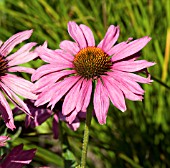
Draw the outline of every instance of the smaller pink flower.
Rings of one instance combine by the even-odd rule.
[[[9,140],[11,139],[7,136],[0,136],[0,147],[5,146],[7,140]]]
[[[11,37],[5,42],[3,44],[0,40],[0,113],[6,124],[6,126],[12,130],[15,128],[12,112],[7,100],[5,99],[7,98],[16,106],[26,113],[26,114],[30,115],[30,112],[28,108],[24,102],[23,102],[19,96],[26,98],[35,100],[38,97],[30,91],[33,86],[33,83],[20,77],[13,73],[16,72],[24,72],[32,74],[34,71],[34,69],[26,67],[20,66],[18,65],[26,63],[32,60],[37,57],[37,55],[34,51],[30,51],[36,44],[35,42],[31,42],[24,45],[18,50],[14,53],[10,54],[14,47],[30,37],[33,31],[31,30],[25,30],[27,31],[20,32],[16,34]]]
[[[29,164],[32,160],[35,154],[36,150],[37,149],[23,150],[23,144],[21,144],[13,148],[11,152],[4,158],[0,162],[0,168],[21,168],[25,165]]]

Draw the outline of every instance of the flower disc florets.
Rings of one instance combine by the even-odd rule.
[[[73,62],[75,69],[78,75],[82,76],[83,77],[88,79],[98,77],[101,75],[102,75],[109,70],[112,63],[110,59],[109,55],[106,54],[102,49],[95,47],[87,47],[83,49],[82,49],[76,54],[74,59]]]

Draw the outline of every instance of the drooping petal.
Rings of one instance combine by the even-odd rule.
[[[59,80],[59,79],[63,78],[68,75],[76,73],[75,72],[75,70],[62,70],[64,71],[50,73],[44,76],[34,83],[34,86],[32,87],[32,91],[37,93],[40,92],[41,92],[47,88],[52,84],[53,84]]]
[[[61,49],[73,55],[75,55],[79,52],[80,48],[78,47],[77,43],[71,41],[65,40],[61,42],[59,46],[60,46]]]
[[[0,136],[0,147],[5,146],[7,140],[9,140],[11,139],[7,136]]]
[[[11,109],[8,103],[5,98],[1,92],[0,90],[0,113],[2,116],[2,117],[4,120],[6,124],[6,126],[12,130],[16,129],[15,128],[13,116]]]
[[[35,154],[36,150],[37,149],[23,150],[23,144],[22,144],[20,145],[19,145],[13,148],[12,150],[5,158],[0,164],[0,167],[5,168],[21,168],[25,165],[30,163],[32,160]]]
[[[83,33],[87,43],[87,46],[95,46],[95,40],[93,34],[91,30],[88,26],[82,24],[78,27],[80,27]]]
[[[112,69],[115,70],[123,71],[128,72],[135,72],[151,66],[155,65],[155,63],[146,61],[144,60],[140,60],[136,61],[123,61],[115,63],[112,65]]]
[[[49,107],[50,105],[52,110],[53,109],[55,105],[69,89],[73,86],[74,86],[75,83],[79,81],[78,80],[81,78],[76,76],[72,76],[67,78],[66,78],[62,81],[57,82],[55,86],[55,93],[53,95],[51,101],[50,99]]]
[[[22,46],[19,50],[14,53],[10,55],[6,58],[8,61],[17,60],[23,59],[26,55],[28,55],[30,51],[37,43],[33,42],[29,43],[28,43]]]
[[[65,118],[68,123],[68,124],[72,124],[74,120],[75,120],[78,113],[78,112],[75,108],[71,113],[66,116]]]
[[[77,43],[80,49],[87,47],[86,39],[85,38],[82,31],[78,25],[74,22],[70,21],[69,23],[68,21],[68,31],[70,35]]]
[[[11,102],[17,107],[26,113],[26,114],[31,115],[29,110],[26,104],[15,94],[12,90],[2,83],[1,82],[1,87],[2,89],[5,93]]]
[[[113,25],[111,25],[108,29],[104,38],[98,45],[97,47],[101,48],[102,49],[107,53],[115,43],[117,40],[119,36],[119,31],[120,31],[118,26],[116,27]]]
[[[53,128],[52,126],[53,131],[54,139],[58,139],[59,135],[59,119],[57,115],[55,113],[53,121]]]
[[[80,90],[82,83],[83,79],[80,79],[71,89],[67,94],[64,99],[64,101],[62,107],[62,113],[63,115],[67,115],[68,114],[76,108],[76,106],[77,102],[80,97]]]
[[[6,56],[9,54],[16,45],[29,38],[31,35],[33,31],[34,30],[25,30],[27,31],[23,31],[16,34],[11,37],[1,46],[0,51],[1,55]]]
[[[44,65],[38,68],[32,76],[31,79],[33,81],[37,80],[43,76],[50,73],[56,72],[63,69],[71,68],[73,67],[70,67],[74,65],[58,64],[60,65],[50,64],[46,64],[48,65]]]
[[[106,119],[109,106],[109,104],[110,104],[108,95],[106,95],[107,90],[106,92],[105,88],[99,78],[97,81],[96,89],[95,87],[95,89],[93,102],[94,106],[94,111],[98,120],[98,121],[100,124],[104,124],[106,123]]]
[[[107,77],[109,76],[102,76],[102,77],[104,84],[105,87],[108,93],[108,95],[111,101],[115,107],[116,107],[123,112],[126,111],[126,106],[124,97],[123,93],[119,88],[119,87],[115,85],[115,80],[112,78]]]
[[[25,67],[17,66],[15,67],[9,67],[8,70],[10,72],[23,72],[31,74],[32,74],[36,71],[32,68]]]
[[[112,61],[114,62],[120,60],[136,53],[140,51],[151,39],[150,37],[146,36],[145,37],[135,40],[127,44],[126,47],[121,50],[118,51],[120,52],[115,53],[113,57],[112,56]]]
[[[79,98],[77,102],[76,109],[77,111],[81,111],[86,112],[86,110],[90,102],[91,95],[92,91],[92,80],[83,80],[82,86],[79,94],[80,94]]]
[[[11,74],[7,74],[3,77],[1,77],[2,82],[9,88],[14,92],[19,95],[24,96],[22,97],[30,99],[34,100],[38,97],[34,94],[33,94],[31,90],[33,86],[33,85],[34,84],[29,81],[15,75]]]

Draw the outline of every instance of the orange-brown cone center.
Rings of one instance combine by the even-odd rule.
[[[100,77],[100,75],[102,75],[110,69],[110,67],[112,64],[111,60],[108,54],[105,53],[102,49],[95,47],[88,47],[79,51],[75,56],[73,63],[76,71],[78,75],[82,76],[83,77],[88,79],[92,78],[93,79],[96,77]]]
[[[7,59],[6,61],[0,53],[0,76],[4,76],[7,71],[8,67],[8,64]]]

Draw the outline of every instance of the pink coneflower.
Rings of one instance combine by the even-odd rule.
[[[129,42],[130,40],[115,45],[115,44],[119,36],[119,28],[112,25],[109,27],[103,40],[96,46],[95,43],[94,37],[90,28],[82,24],[78,26],[75,22],[68,22],[68,31],[70,35],[75,41],[75,42],[65,40],[59,44],[61,49],[53,50],[48,49],[46,43],[42,46],[36,49],[41,59],[48,63],[48,64],[42,66],[33,74],[32,79],[34,81],[39,80],[35,83],[34,92],[38,94],[38,98],[35,103],[36,106],[42,105],[48,102],[48,106],[54,107],[57,102],[65,95],[62,110],[63,115],[67,116],[68,121],[71,123],[79,112],[86,112],[88,106],[91,99],[92,90],[94,89],[93,104],[94,108],[94,112],[100,124],[105,124],[110,101],[111,101],[115,107],[122,111],[126,110],[125,98],[132,100],[142,100],[144,91],[138,83],[151,83],[150,76],[146,78],[133,73],[139,71],[146,70],[146,68],[154,65],[155,63],[144,61],[146,60],[136,60],[139,56],[139,51],[152,39],[148,36]]]
[[[28,43],[23,46],[17,51],[14,53],[10,55],[9,54],[13,49],[16,45],[27,39],[31,36],[32,32],[32,30],[28,30],[16,34],[11,37],[5,42],[3,44],[0,40],[0,113],[5,122],[7,127],[13,130],[15,128],[12,111],[6,99],[6,97],[15,105],[24,111],[25,113],[30,114],[28,107],[26,105],[18,96],[19,95],[25,98],[32,99],[36,99],[36,95],[31,92],[31,89],[33,84],[27,80],[15,75],[14,72],[20,72],[33,73],[34,69],[26,67],[20,66],[17,65],[25,63],[37,57],[37,55],[35,52],[31,51],[32,47],[36,45],[36,43],[34,42]],[[5,97],[3,93],[5,93]]]

